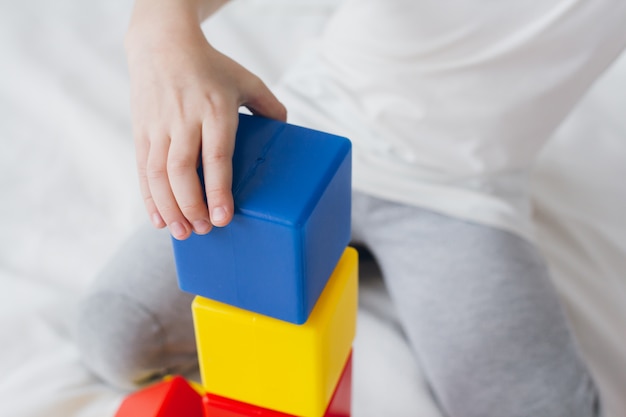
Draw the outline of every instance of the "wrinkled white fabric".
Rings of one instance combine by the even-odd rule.
[[[609,0],[559,0],[518,2],[379,0],[346,0],[335,13],[316,44],[304,52],[299,62],[290,68],[277,89],[280,98],[286,103],[292,122],[343,134],[354,143],[354,188],[376,196],[435,210],[446,214],[514,231],[528,238],[532,238],[527,191],[527,176],[534,159],[552,133],[594,81],[619,54],[626,44],[626,3]]]

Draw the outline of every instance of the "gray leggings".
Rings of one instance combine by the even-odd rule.
[[[450,417],[588,417],[600,415],[598,395],[592,380],[580,357],[551,283],[546,266],[536,248],[518,236],[496,229],[456,219],[418,208],[402,205],[355,193],[353,200],[353,241],[369,249],[379,264],[404,330],[443,414]],[[130,239],[102,272],[82,304],[77,325],[77,342],[87,365],[102,378],[113,385],[129,388],[138,383],[169,373],[183,373],[197,366],[190,305],[193,297],[178,290],[168,233],[145,225]]]

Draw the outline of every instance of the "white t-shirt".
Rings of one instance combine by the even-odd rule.
[[[353,183],[355,189],[390,200],[422,207],[453,216],[505,229],[532,239],[529,202],[527,195],[527,176],[534,158],[556,128],[592,83],[620,53],[626,44],[626,2],[615,0],[446,1],[396,0],[345,0],[331,18],[321,36],[284,75],[276,90],[278,97],[286,104],[291,122],[343,135],[353,141]]]

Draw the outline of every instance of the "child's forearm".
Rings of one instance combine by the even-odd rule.
[[[219,8],[225,4],[228,0],[136,0],[130,22],[128,32],[126,38],[126,44],[132,43],[137,34],[144,36],[153,31],[158,31],[162,33],[166,33],[171,30],[182,31],[193,31],[199,29],[201,22],[216,12]]]
[[[154,13],[175,18],[190,18],[201,22],[212,14],[229,0],[136,0],[135,5],[133,18],[137,15]]]

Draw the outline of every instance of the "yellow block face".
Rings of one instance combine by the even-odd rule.
[[[358,257],[355,249],[348,247],[342,256],[306,323],[299,325],[275,319],[215,301],[197,296],[192,305],[202,380],[205,389],[211,393],[289,414],[305,417],[319,417],[323,416],[350,352],[356,329],[358,278]]]

